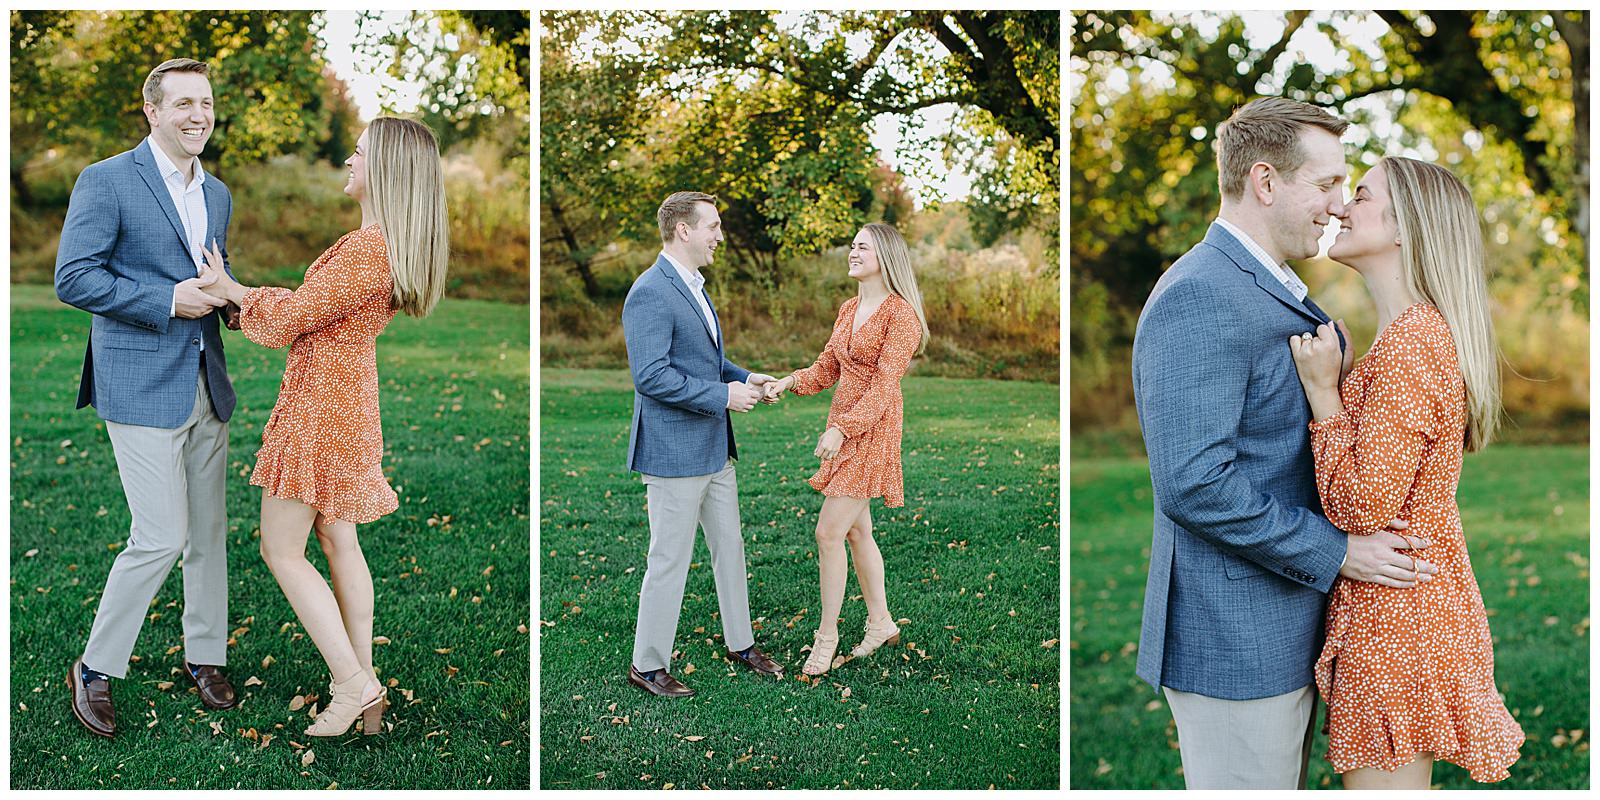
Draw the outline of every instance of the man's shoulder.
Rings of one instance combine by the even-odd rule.
[[[85,178],[94,179],[107,179],[119,176],[123,173],[132,171],[135,167],[134,156],[134,150],[128,150],[98,161],[84,168],[80,174],[80,180]]]

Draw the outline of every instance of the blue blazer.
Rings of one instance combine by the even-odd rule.
[[[1136,671],[1147,683],[1221,699],[1255,699],[1287,693],[1308,685],[1322,644],[1326,596],[1344,559],[1347,538],[1321,514],[1309,441],[1310,412],[1286,340],[1328,320],[1314,306],[1301,303],[1229,232],[1213,223],[1204,240],[1175,262],[1158,281],[1140,315],[1133,350],[1133,380],[1138,414],[1149,459],[1155,507],[1153,540]]]
[[[197,274],[186,243],[180,218],[146,141],[134,149],[89,166],[79,176],[72,193],[58,249],[54,285],[61,301],[94,314],[82,373],[77,408],[92,404],[102,419],[119,423],[171,429],[181,426],[193,410],[200,366],[206,369],[212,404],[220,420],[228,421],[237,402],[228,375],[216,312],[194,320],[170,316],[175,284]],[[226,235],[231,215],[231,196],[221,181],[208,174],[203,188],[208,218],[207,243],[215,239],[227,263]]]
[[[736,453],[729,410],[727,382],[747,380],[750,372],[724,358],[722,336],[714,336],[690,290],[664,255],[635,281],[625,300],[622,320],[635,394],[627,460],[629,470],[659,477],[681,477],[711,474],[720,471]],[[702,292],[720,331],[722,326],[708,295]]]

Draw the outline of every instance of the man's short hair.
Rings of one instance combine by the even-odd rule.
[[[199,74],[203,76],[209,72],[209,64],[189,58],[176,58],[164,62],[151,71],[143,86],[143,97],[145,102],[159,107],[164,97],[161,84],[164,75],[173,72],[187,72]]]
[[[715,206],[717,201],[716,196],[701,192],[681,191],[670,195],[663,201],[658,210],[658,222],[660,234],[663,242],[671,242],[675,236],[676,225],[680,222],[686,222],[693,228],[698,224],[699,218],[697,203],[708,202]]]
[[[1236,110],[1232,116],[1219,127],[1215,144],[1220,188],[1225,199],[1236,200],[1243,198],[1251,166],[1259,162],[1270,164],[1287,177],[1303,166],[1306,155],[1300,144],[1301,131],[1306,128],[1319,128],[1341,137],[1349,123],[1318,107],[1281,97],[1264,97],[1253,101]]]

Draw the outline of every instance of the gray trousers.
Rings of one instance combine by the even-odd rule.
[[[720,471],[709,475],[671,478],[644,475],[651,535],[646,570],[641,589],[632,665],[641,671],[669,668],[686,580],[693,554],[696,527],[703,527],[711,560],[725,643],[730,650],[741,650],[754,644],[748,600],[745,560],[739,514],[735,471],[731,461]]]
[[[195,664],[225,665],[228,630],[225,485],[227,461],[227,425],[214,414],[203,369],[192,414],[179,428],[169,429],[105,422],[132,517],[130,536],[111,567],[83,657],[86,666],[115,678],[124,678],[132,651],[150,605],[180,554],[183,560],[184,609],[182,619],[185,658]]]
[[[1312,684],[1295,691],[1273,697],[1240,701],[1224,700],[1162,687],[1178,728],[1179,746],[1187,789],[1304,789],[1312,740],[1316,691]]]

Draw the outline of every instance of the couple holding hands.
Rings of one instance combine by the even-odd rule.
[[[305,735],[342,736],[360,716],[365,734],[380,733],[386,693],[372,664],[374,586],[355,529],[398,509],[398,498],[383,474],[375,340],[397,312],[426,317],[442,296],[448,251],[447,217],[437,142],[426,126],[399,118],[379,117],[360,135],[343,191],[361,207],[361,228],[342,237],[308,267],[301,288],[247,287],[234,279],[226,253],[232,198],[222,182],[204,171],[198,159],[216,125],[207,63],[173,58],[149,73],[142,90],[150,135],[135,148],[84,169],[74,187],[59,246],[54,285],[61,301],[94,314],[77,406],[93,405],[108,431],[132,517],[130,535],[111,568],[85,649],[69,668],[72,711],[92,733],[109,737],[117,733],[110,681],[124,677],[148,608],[172,567],[182,558],[184,592],[182,672],[208,708],[224,711],[240,702],[224,671],[229,632],[225,487],[229,420],[236,405],[217,317],[262,347],[290,347],[278,399],[265,426],[250,484],[261,487],[260,552],[332,676],[331,695]],[[304,554],[312,530],[328,559],[331,587]]]
[[[899,630],[886,604],[883,560],[873,537],[869,500],[880,496],[888,508],[904,506],[900,450],[903,421],[900,381],[913,356],[925,347],[928,331],[905,240],[891,225],[868,223],[851,242],[847,273],[859,283],[858,294],[843,302],[825,348],[812,365],[780,379],[744,369],[725,358],[723,330],[701,275],[724,237],[714,195],[682,191],[669,196],[657,211],[663,250],[654,265],[636,280],[625,301],[622,319],[635,394],[627,467],[643,476],[651,535],[629,675],[630,682],[657,696],[686,697],[695,693],[670,673],[670,660],[697,528],[703,528],[710,552],[727,656],[763,674],[780,674],[784,668],[756,647],[750,616],[734,464],[736,453],[730,411],[747,412],[759,402],[777,403],[786,391],[808,396],[836,386],[825,429],[815,451],[822,464],[808,482],[824,496],[816,528],[822,613],[802,672],[815,677],[834,667],[840,639],[837,628],[847,577],[847,541],[868,612],[864,635],[849,656],[865,657],[883,645],[898,643]]]

